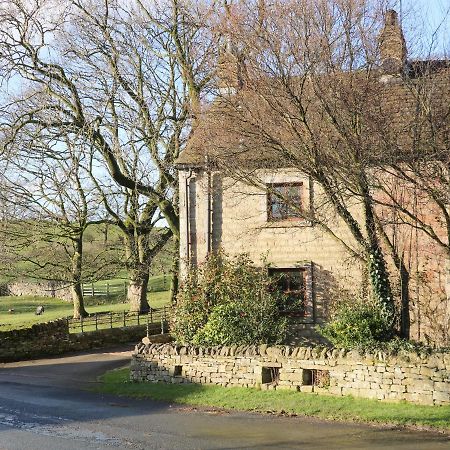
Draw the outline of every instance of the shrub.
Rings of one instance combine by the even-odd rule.
[[[184,282],[177,297],[177,304],[174,310],[171,326],[172,333],[179,342],[206,346],[232,344],[279,343],[285,338],[286,321],[279,315],[277,294],[270,290],[271,280],[267,273],[267,268],[256,268],[245,254],[232,258],[220,253],[208,258],[206,262],[193,271]]]
[[[343,302],[337,305],[330,322],[319,328],[319,332],[335,346],[346,349],[359,348],[376,347],[377,342],[388,341],[392,336],[390,324],[385,315],[375,304],[361,300],[357,300],[352,302]]]
[[[227,345],[246,341],[247,330],[243,327],[242,319],[243,311],[235,302],[219,305],[213,307],[206,323],[202,328],[199,328],[192,342],[197,345]]]

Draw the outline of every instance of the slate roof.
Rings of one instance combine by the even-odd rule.
[[[388,75],[384,80],[382,71],[378,70],[368,74],[361,72],[325,79],[318,83],[301,83],[303,91],[295,93],[301,95],[310,121],[315,124],[314,131],[319,135],[325,132],[329,145],[339,145],[335,129],[324,119],[319,97],[323,94],[330,103],[336,102],[336,113],[339,113],[339,106],[344,105],[350,112],[352,105],[347,102],[365,99],[364,112],[364,145],[371,145],[376,158],[388,144],[391,150],[395,145],[405,158],[417,139],[417,126],[421,127],[421,142],[423,146],[427,138],[427,132],[420,124],[426,123],[427,118],[418,116],[417,92],[426,88],[426,94],[435,109],[435,120],[439,128],[438,145],[444,152],[449,151],[450,133],[450,61],[413,61],[408,63],[404,77]],[[261,168],[290,167],[289,150],[291,143],[293,150],[301,144],[302,138],[281,121],[292,115],[292,121],[298,120],[298,110],[293,105],[292,97],[287,97],[285,86],[272,79],[256,87],[248,85],[231,96],[216,99],[204,112],[197,127],[190,136],[187,146],[175,163],[178,168],[204,167],[207,162]],[[280,141],[286,151],[278,152]],[[317,86],[323,90],[317,96]],[[273,99],[273,104],[269,105],[267,99]],[[257,128],[263,125],[267,129]]]

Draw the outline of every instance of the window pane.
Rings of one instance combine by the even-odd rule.
[[[301,216],[301,184],[297,183],[282,183],[269,185],[268,200],[268,213],[269,219],[283,219],[296,218]]]
[[[286,277],[289,282],[289,291],[299,291],[303,289],[304,285],[304,281],[303,272],[301,271],[288,271],[290,272],[286,272],[284,276]]]
[[[280,311],[293,315],[304,316],[305,314],[306,303],[305,284],[305,271],[302,269],[271,269],[269,274],[274,277],[274,286],[280,294]]]
[[[271,204],[270,217],[275,218],[283,218],[285,214],[285,206],[278,200],[280,199],[273,198]]]

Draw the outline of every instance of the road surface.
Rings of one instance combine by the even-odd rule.
[[[131,347],[104,352],[94,352],[60,358],[5,364],[0,364],[0,450],[18,450],[149,449],[187,450],[192,449],[328,449],[374,449],[405,450],[422,449],[427,450],[450,449],[449,437],[434,434],[385,429],[362,425],[334,423],[296,417],[291,418],[245,413],[232,413],[202,410],[144,400],[136,400],[89,392],[85,388],[95,382],[98,375],[111,368],[123,366],[130,358]]]

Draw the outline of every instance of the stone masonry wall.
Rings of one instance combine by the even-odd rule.
[[[131,379],[136,381],[213,384],[224,386],[260,387],[262,389],[287,389],[297,391],[323,393],[340,396],[347,395],[391,401],[404,400],[415,403],[434,405],[450,404],[450,353],[436,353],[431,355],[406,353],[396,356],[381,353],[360,355],[358,352],[323,348],[295,347],[241,346],[202,348],[165,344],[140,343],[136,346],[131,365]]]
[[[36,324],[28,328],[10,331],[0,332],[0,362],[16,361],[36,358],[44,356],[59,355],[69,352],[86,350],[94,348],[100,348],[111,345],[138,341],[146,332],[146,325],[139,326],[107,329],[82,333],[69,334],[68,322],[64,319],[44,323]],[[160,333],[160,325],[156,323],[154,327],[150,326],[150,333]]]
[[[65,346],[68,340],[69,333],[67,320],[57,320],[49,322],[36,324],[28,328],[0,332],[0,362],[31,358],[35,355],[49,355],[56,354],[58,350]]]
[[[223,249],[230,257],[245,252],[258,266],[263,255],[272,268],[311,268],[306,280],[312,284],[312,294],[306,303],[312,310],[307,320],[319,325],[328,319],[330,304],[341,296],[361,295],[367,288],[367,281],[364,277],[365,267],[351,256],[340,242],[321,228],[305,220],[293,220],[269,221],[267,213],[267,194],[266,190],[214,172],[211,179],[205,170],[179,170],[180,205],[180,269],[182,277],[188,273],[188,258],[193,265],[203,262],[209,250]],[[389,229],[389,233],[396,233],[395,238],[401,247],[410,250],[404,258],[411,268],[410,288],[414,301],[410,304],[411,338],[420,341],[430,341],[440,345],[449,346],[450,314],[450,274],[448,256],[424,233],[403,233],[399,230]],[[311,205],[315,213],[336,236],[352,248],[358,247],[347,226],[330,207],[321,187],[296,170],[288,169],[258,170],[253,173],[255,179],[264,184],[281,183],[302,183],[302,205],[307,210]],[[440,215],[429,202],[412,198],[407,200],[415,209],[421,218],[441,235],[445,237],[445,230],[441,229],[436,219]],[[359,223],[363,224],[364,215],[359,201],[355,200],[350,210]],[[388,258],[388,265],[395,281],[397,272],[392,261]],[[400,192],[414,192],[410,185],[404,185]],[[380,212],[381,217],[389,217],[388,211]],[[404,97],[409,91],[400,94],[403,102],[408,100]],[[298,336],[302,338],[306,334],[299,331]],[[389,203],[388,199],[381,197],[381,201]],[[392,96],[396,98],[397,93],[393,91]],[[212,205],[209,205],[210,192]]]
[[[68,301],[72,301],[70,287],[57,282],[13,282],[0,286],[0,296],[17,296],[30,295],[46,297],[59,298]]]

